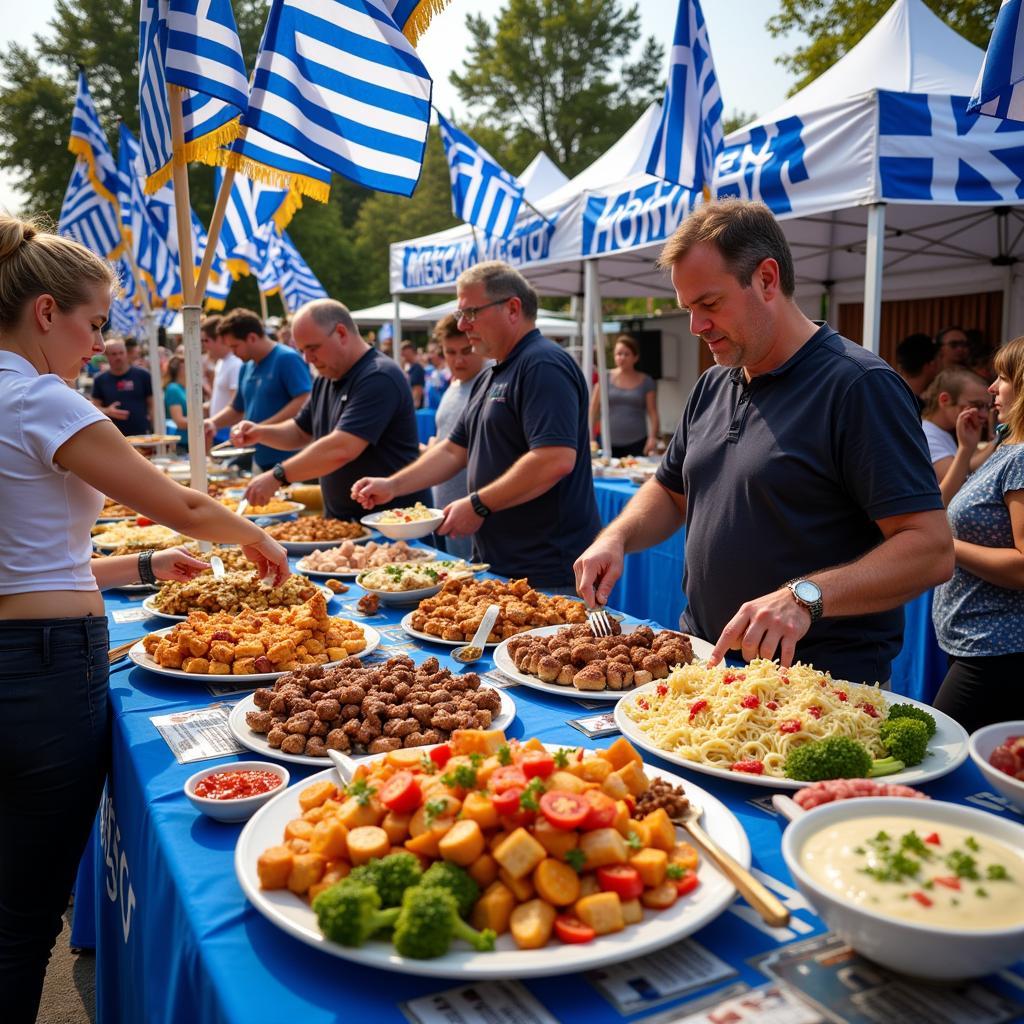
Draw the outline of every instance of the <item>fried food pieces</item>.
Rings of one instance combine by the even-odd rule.
[[[337,541],[360,538],[366,534],[364,527],[357,522],[325,518],[321,516],[307,516],[294,520],[284,522],[270,526],[266,531],[278,541],[303,542]]]
[[[186,615],[197,610],[238,614],[245,608],[261,611],[276,607],[289,607],[302,604],[310,599],[317,591],[317,586],[303,576],[291,575],[278,587],[264,586],[250,565],[250,571],[230,571],[220,578],[213,576],[212,572],[204,573],[187,582],[164,582],[152,602],[158,610],[170,615]]]

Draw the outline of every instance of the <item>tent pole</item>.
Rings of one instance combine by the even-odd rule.
[[[268,310],[266,294],[261,288],[258,292],[259,296],[261,319],[265,326],[268,318]]]
[[[593,386],[593,304],[591,300],[592,291],[596,282],[596,265],[593,260],[584,261],[584,290],[582,316],[582,334],[581,367],[585,380],[588,394],[592,394]]]
[[[864,316],[863,347],[875,354],[879,354],[882,281],[884,258],[885,220],[885,203],[876,203],[868,206],[867,239],[864,291]]]
[[[605,342],[602,319],[600,287],[597,277],[597,264],[594,260],[594,281],[591,293],[591,300],[593,304],[592,325],[593,329],[592,342],[599,387],[599,410],[601,429],[600,433],[602,453],[605,458],[610,458],[612,454],[610,430],[609,387]]]
[[[402,327],[401,312],[401,297],[399,293],[393,295],[394,308],[392,324],[392,357],[397,364],[401,367],[401,361],[400,348]]]
[[[147,307],[144,317],[145,328],[153,396],[153,428],[155,433],[161,435],[166,434],[166,418],[159,353],[159,341],[157,325],[157,315],[155,311],[149,308],[147,302]]]

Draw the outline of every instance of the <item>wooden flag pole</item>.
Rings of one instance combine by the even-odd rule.
[[[168,85],[168,104],[170,113],[172,137],[172,168],[179,255],[179,266],[183,297],[183,341],[185,353],[188,434],[191,487],[203,493],[207,492],[206,449],[202,409],[202,359],[200,333],[201,310],[197,299],[192,240],[191,210],[187,166],[184,156],[183,91]]]
[[[261,288],[258,292],[259,296],[261,319],[265,326],[268,316],[268,308],[266,294]]]
[[[234,168],[225,168],[207,236],[206,246],[196,286],[197,303],[201,303],[208,285],[213,262],[235,175]]]

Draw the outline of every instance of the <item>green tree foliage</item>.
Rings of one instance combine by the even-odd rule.
[[[661,97],[664,84],[665,65],[663,48],[650,36],[636,59],[630,60],[640,36],[640,17],[636,5],[623,9],[618,0],[506,0],[493,25],[483,15],[467,15],[467,26],[472,36],[464,71],[449,75],[463,102],[480,115],[471,131],[501,161],[520,169],[542,148],[570,177],[586,166],[617,140],[649,103]]]
[[[798,91],[833,65],[871,29],[892,5],[893,0],[780,0],[780,11],[766,22],[768,30],[775,38],[795,31],[803,33],[809,41],[806,46],[799,47],[790,55],[778,58],[779,63],[798,76],[790,95]],[[982,49],[987,47],[1001,0],[924,0],[928,7],[961,35]]]

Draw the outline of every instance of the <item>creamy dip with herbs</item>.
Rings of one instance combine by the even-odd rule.
[[[832,896],[876,912],[916,924],[962,929],[995,929],[1024,925],[1024,858],[1021,853],[979,831],[966,830],[958,826],[909,817],[879,816],[854,818],[836,823],[808,838],[801,851],[799,860],[807,872]]]

